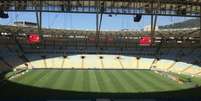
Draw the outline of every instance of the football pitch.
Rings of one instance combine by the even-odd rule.
[[[129,93],[150,92],[154,92],[173,91],[177,90],[190,88],[193,87],[194,83],[199,84],[197,83],[201,84],[200,79],[192,79],[192,82],[190,83],[185,84],[181,84],[167,77],[162,76],[158,74],[153,71],[143,70],[47,70],[43,69],[41,70],[31,70],[23,75],[10,80],[12,82],[25,85],[41,88],[53,89],[58,90],[68,91],[85,92],[111,93]]]

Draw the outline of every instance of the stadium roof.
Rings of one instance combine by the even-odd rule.
[[[6,11],[34,11],[39,10],[37,11],[52,12],[59,12],[80,13],[93,13],[102,12],[106,14],[126,14],[130,15],[137,14],[151,15],[153,14],[157,15],[172,16],[185,16],[198,17],[200,16],[201,0],[19,0],[5,0],[0,2],[0,8]]]

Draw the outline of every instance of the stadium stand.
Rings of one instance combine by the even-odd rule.
[[[201,70],[200,66],[188,63],[177,61],[165,59],[155,60],[157,59],[141,57],[139,58],[131,56],[115,55],[101,55],[103,54],[97,55],[92,55],[84,54],[78,55],[60,56],[47,54],[47,57],[43,56],[35,55],[31,54],[33,55],[26,55],[26,56],[29,60],[33,60],[26,64],[28,64],[28,68],[31,69],[47,68],[64,69],[114,69],[148,69],[155,70],[159,71],[172,72],[180,74],[186,74],[194,76],[198,76],[199,72],[201,72]],[[17,63],[22,63],[22,64],[14,67],[19,68],[24,68],[26,63],[23,63],[18,57],[14,56],[13,58],[9,57],[5,58],[5,60],[9,62],[13,66]]]
[[[119,97],[124,96],[123,98],[136,97],[143,98],[144,95],[149,96],[152,98],[159,93],[166,96],[169,96],[169,91],[176,95],[181,95],[175,88],[182,88],[181,91],[184,91],[184,97],[190,93],[195,94],[188,90],[194,90],[200,92],[201,85],[200,81],[201,71],[201,33],[200,29],[201,9],[201,0],[0,0],[0,18],[12,19],[3,22],[0,26],[0,101],[2,95],[10,96],[17,95],[20,91],[25,99],[32,93],[36,93],[42,98],[50,95],[53,99],[57,96],[65,97],[63,95],[68,96],[72,99],[71,93],[79,98],[80,94],[84,98],[92,96],[91,100],[78,100],[81,101],[122,101],[120,100],[114,100]],[[64,14],[63,25],[55,20],[61,20],[57,14],[53,22],[49,21],[50,15],[43,12],[54,13],[70,13],[96,14],[96,28],[93,32],[91,29],[81,30],[77,30],[77,24],[84,24],[81,22],[73,21],[74,17],[70,14],[68,22]],[[145,28],[139,29],[142,25],[142,22],[139,27],[135,27],[122,17],[120,21],[122,28],[117,31],[103,31],[107,26],[101,27],[103,20],[107,14],[111,17],[118,14],[125,15],[132,15],[135,24],[150,14],[151,25],[143,25]],[[196,19],[190,19],[186,21],[179,23],[172,18],[161,23],[157,22],[158,16],[165,16],[196,17]],[[32,12],[36,13],[36,22],[19,21],[21,18],[19,12]],[[48,15],[48,25],[42,20]],[[3,88],[2,83],[4,79],[6,84]],[[170,25],[160,25],[165,23],[170,23]],[[58,23],[65,29],[60,29]],[[192,86],[188,89],[183,86]],[[29,82],[32,85],[25,85]],[[157,100],[146,100],[149,101],[159,101]],[[17,20],[12,24],[12,20]],[[10,11],[15,13],[11,15]],[[153,90],[157,90],[156,94]],[[111,24],[116,25],[116,22]],[[136,101],[134,100],[126,100],[129,101]],[[54,30],[52,27],[56,27]],[[33,20],[32,16],[30,19]]]
[[[73,69],[71,68],[80,69],[148,69],[168,72],[182,73],[192,75],[198,75],[201,71],[200,67],[201,63],[200,64],[201,48],[192,48],[178,47],[177,49],[173,48],[169,48],[145,47],[130,47],[129,49],[129,45],[123,45],[120,47],[105,47],[101,49],[100,54],[97,53],[97,49],[92,45],[90,48],[90,44],[86,47],[80,48],[72,46],[71,47],[69,43],[65,43],[66,47],[60,47],[62,43],[57,43],[56,45],[49,39],[50,43],[45,43],[45,45],[40,45],[40,47],[36,45],[28,45],[25,40],[19,41],[19,45],[10,39],[5,37],[1,37],[1,42],[3,43],[7,42],[8,46],[2,45],[0,47],[1,48],[0,53],[0,60],[1,70],[4,71],[9,70],[13,68],[26,68],[30,69],[35,68],[42,68]],[[122,47],[128,47],[126,48],[120,48]]]
[[[104,31],[100,34],[102,39],[97,48],[95,42],[95,32],[91,31],[70,30],[66,30],[44,29],[44,32],[48,32],[55,33],[55,35],[51,34],[47,34],[43,36],[43,41],[39,44],[33,44],[31,45],[27,43],[26,36],[20,35],[15,38],[13,36],[9,36],[9,33],[1,36],[0,55],[0,60],[1,70],[4,71],[16,68],[38,69],[43,68],[66,69],[142,69],[162,71],[169,72],[181,73],[185,74],[198,76],[201,72],[200,67],[201,48],[198,47],[197,44],[189,45],[185,43],[181,45],[175,42],[178,33],[183,33],[179,31],[172,31],[170,35],[168,31],[156,31],[156,35],[159,39],[162,37],[160,33],[166,33],[167,36],[163,36],[168,40],[165,44],[161,42],[161,44],[156,43],[152,46],[148,47],[139,46],[137,40],[143,36],[145,32],[138,32],[140,31],[132,32],[115,32]],[[2,29],[8,29],[12,32],[15,32],[16,27],[6,26],[2,26]],[[31,30],[35,30],[30,28],[24,28],[22,32],[27,33]],[[200,33],[197,31],[191,36],[196,36]],[[109,43],[107,40],[108,36],[112,38]],[[186,30],[185,32],[191,32],[190,30]],[[68,34],[60,34],[64,32]],[[191,42],[198,41],[197,39]],[[181,35],[185,35],[185,33]]]
[[[154,60],[154,59],[145,58],[141,58],[139,62],[139,69],[149,69],[149,66],[150,68],[152,64]]]

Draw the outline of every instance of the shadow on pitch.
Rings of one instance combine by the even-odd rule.
[[[111,98],[124,99],[143,98],[179,98],[192,97],[201,98],[201,87],[197,87],[189,89],[182,90],[176,91],[161,92],[157,92],[137,93],[107,93],[85,92],[67,91],[57,90],[44,88],[40,88],[16,83],[6,80],[5,80],[0,87],[0,97],[3,98],[35,98],[54,99],[65,98],[82,99],[101,98]]]

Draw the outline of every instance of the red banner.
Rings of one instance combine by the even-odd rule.
[[[33,33],[31,34],[29,34],[28,37],[28,43],[31,44],[35,44],[40,42],[40,38],[39,34]]]
[[[142,46],[150,46],[152,42],[152,40],[150,36],[143,36],[139,41],[139,45]]]

